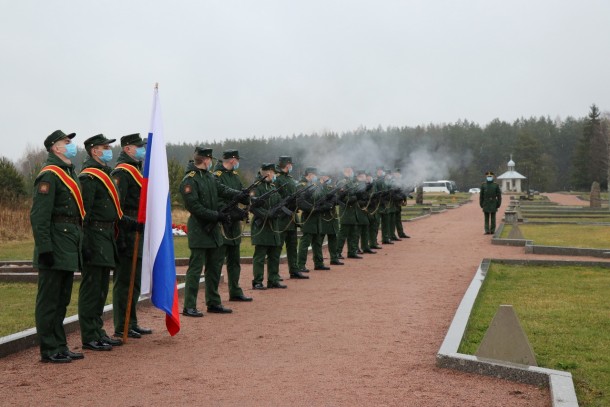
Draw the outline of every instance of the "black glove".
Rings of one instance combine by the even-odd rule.
[[[230,220],[230,216],[227,214],[222,212],[218,212],[217,215],[217,222],[224,223],[228,223]]]
[[[93,251],[87,246],[83,246],[82,251],[82,253],[83,261],[87,263],[93,258]]]
[[[42,252],[44,253],[39,253],[38,260],[39,267],[40,266],[51,267],[54,265],[54,257],[53,252]]]
[[[231,211],[230,216],[231,220],[235,221],[239,221],[247,219],[248,215],[249,214],[245,211],[239,208],[235,208]]]
[[[145,228],[145,224],[143,223],[137,222],[135,230],[136,232],[143,233]]]
[[[246,190],[242,190],[242,192],[238,195],[238,199],[239,203],[241,203],[245,205],[248,205],[250,202],[250,195],[248,191]]]
[[[280,212],[279,208],[275,207],[268,211],[268,216],[270,219],[274,219],[278,217]]]
[[[120,238],[118,238],[116,244],[117,244],[117,248],[119,255],[124,256],[128,255],[127,250],[128,248],[126,243],[124,239]]]
[[[142,230],[138,230],[139,225],[136,219],[130,217],[126,215],[123,215],[119,221],[119,227],[130,232],[137,231],[141,231]]]

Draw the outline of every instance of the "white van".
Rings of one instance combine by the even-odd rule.
[[[426,181],[422,183],[423,192],[436,193],[442,193],[451,194],[457,192],[457,187],[454,181],[446,180],[439,180],[437,181]]]

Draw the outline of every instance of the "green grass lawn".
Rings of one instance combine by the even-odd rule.
[[[508,304],[513,306],[534,350],[539,366],[553,369],[566,370],[572,373],[580,405],[584,407],[610,406],[610,315],[610,303],[608,295],[610,284],[610,269],[594,267],[504,265],[492,264],[474,306],[459,352],[469,354],[475,353],[499,305]]]
[[[610,248],[610,226],[586,225],[550,225],[520,224],[519,227],[525,239],[533,241],[535,245],[555,246],[588,248]],[[512,226],[506,224],[500,237],[507,238]]]
[[[0,336],[4,336],[30,328],[35,327],[35,320],[34,315],[37,287],[37,283],[0,283]],[[75,280],[73,287],[71,301],[68,307],[67,316],[77,315],[78,294],[80,282]],[[106,304],[112,303],[112,283],[111,281],[108,297]]]

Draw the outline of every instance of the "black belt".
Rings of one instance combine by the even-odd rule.
[[[123,211],[124,215],[126,215],[133,218],[137,218],[138,216],[138,209],[126,209]]]
[[[52,222],[55,223],[68,223],[77,225],[81,225],[81,218],[79,217],[73,217],[58,215],[54,215],[52,218]]]
[[[99,228],[109,230],[113,230],[114,228],[115,222],[105,222],[101,221],[89,220],[86,225],[89,227]]]

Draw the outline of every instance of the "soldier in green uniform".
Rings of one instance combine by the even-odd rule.
[[[323,264],[322,245],[324,236],[322,232],[321,210],[326,211],[331,208],[321,208],[317,207],[317,203],[324,195],[323,189],[318,182],[317,169],[313,167],[305,168],[304,177],[300,180],[298,189],[303,189],[313,184],[314,188],[299,196],[297,202],[298,208],[302,211],[301,216],[301,229],[303,234],[299,242],[298,257],[298,266],[301,270],[305,268],[309,246],[311,245],[313,254],[314,266],[314,270],[329,270],[331,269]]]
[[[411,238],[404,231],[402,220],[402,207],[406,205],[407,199],[407,195],[399,191],[396,195],[396,198],[394,202],[395,206],[395,217],[394,221],[395,233],[398,238]],[[402,176],[400,168],[396,168],[393,173],[393,178],[395,186],[402,189],[402,184],[401,182]]]
[[[139,203],[142,186],[142,163],[146,155],[146,140],[141,138],[139,133],[122,136],[120,140],[122,150],[117,160],[117,165],[111,174],[117,186],[119,198],[124,215],[138,220]],[[113,272],[113,319],[115,332],[114,336],[123,337],[123,333],[125,320],[135,241],[135,232],[125,225],[119,224],[119,233],[117,239],[117,245],[119,256],[119,263]],[[141,290],[142,251],[144,238],[140,238],[137,250],[136,271],[133,290],[128,331],[128,338],[139,338],[143,335],[153,333],[150,328],[139,327],[136,308]]]
[[[389,169],[385,169],[383,179],[383,190],[385,193],[381,201],[381,224],[382,244],[393,244],[392,240],[393,234],[392,230],[394,225],[393,210],[394,210],[390,193],[392,186],[392,176]]]
[[[293,212],[292,217],[283,212],[279,213],[278,224],[282,245],[286,247],[286,252],[290,278],[297,279],[308,279],[309,277],[301,273],[310,271],[306,268],[300,269],[297,264],[297,258],[298,254],[297,249],[298,239],[295,219],[296,215],[296,201],[286,208]],[[297,191],[297,183],[291,175],[293,164],[292,157],[288,156],[280,156],[278,164],[279,172],[276,179],[275,184],[279,190],[282,199],[292,195]]]
[[[345,244],[347,243],[347,258],[362,259],[362,257],[357,254],[359,234],[359,226],[362,221],[360,218],[363,216],[358,207],[358,197],[357,192],[354,188],[357,184],[353,177],[353,169],[350,167],[345,167],[343,171],[344,178],[339,181],[337,185],[341,185],[350,191],[343,199],[344,206],[340,206],[339,214],[340,230],[339,230],[337,246],[337,257],[342,258],[341,253]]]
[[[343,265],[344,263],[340,261],[337,255],[337,235],[339,231],[339,225],[336,207],[336,200],[332,199],[329,203],[328,207],[320,211],[320,215],[321,225],[320,229],[321,233],[321,240],[322,242],[325,235],[327,237],[329,256],[331,265]],[[323,171],[320,175],[321,190],[324,198],[334,189],[332,185],[332,179],[329,173]],[[319,264],[323,264],[323,258],[316,260],[314,252],[314,264],[317,260]]]
[[[377,237],[378,223],[376,223],[377,217],[378,203],[376,199],[374,198],[376,190],[376,183],[375,183],[371,173],[367,172],[366,175],[366,183],[368,188],[369,186],[368,199],[365,208],[364,207],[369,223],[362,231],[363,235],[361,239],[364,243],[366,239],[366,246],[363,242],[361,246],[363,253],[375,254],[376,252],[372,250],[373,246],[377,247]]]
[[[35,244],[33,259],[33,266],[38,269],[38,289],[35,307],[36,328],[40,344],[41,362],[68,363],[75,359],[83,359],[83,354],[70,351],[67,346],[66,336],[63,323],[71,296],[74,273],[80,270],[82,232],[81,225],[85,214],[80,189],[73,165],[70,160],[76,156],[76,145],[71,141],[75,134],[66,134],[57,129],[45,139],[44,145],[48,152],[48,156],[44,166],[34,183],[33,200],[30,217]]]
[[[485,234],[494,234],[496,226],[496,215],[497,211],[501,205],[502,197],[502,193],[499,185],[494,182],[495,173],[489,171],[485,174],[486,178],[486,182],[482,183],[480,190],[479,201],[480,206],[483,210],[484,214],[484,226]]]
[[[280,210],[276,207],[281,200],[279,193],[273,193],[260,205],[256,205],[251,208],[254,218],[251,227],[251,235],[252,243],[255,247],[255,251],[253,257],[253,274],[252,287],[256,290],[264,290],[267,288],[287,288],[287,286],[280,283],[279,264],[282,246],[280,234],[278,229],[279,225],[278,219]],[[274,163],[265,163],[261,165],[260,176],[264,178],[264,182],[261,183],[254,189],[253,196],[258,197],[268,192],[276,189],[274,182],[276,175],[276,168]],[[267,287],[263,286],[265,260],[267,260]]]
[[[370,204],[373,214],[370,218],[369,233],[369,240],[371,249],[375,249],[378,250],[383,248],[379,245],[378,236],[380,228],[382,214],[384,210],[384,206],[382,203],[382,198],[380,195],[385,187],[384,180],[383,178],[385,174],[382,167],[377,167],[375,175],[376,175],[371,182],[375,185],[373,189],[376,195]]]
[[[86,214],[83,227],[82,258],[83,256],[82,279],[79,290],[78,307],[79,322],[83,349],[106,351],[122,344],[122,340],[109,338],[103,327],[103,312],[109,288],[110,270],[115,268],[118,261],[118,255],[114,233],[116,222],[123,217],[116,187],[110,176],[112,169],[108,165],[113,156],[110,144],[116,141],[99,134],[85,140],[84,145],[88,156],[79,175]]]
[[[248,302],[253,298],[245,296],[239,284],[241,268],[240,263],[240,247],[242,230],[241,227],[241,221],[247,219],[247,212],[239,208],[235,208],[229,215],[231,218],[230,226],[223,229],[223,244],[220,250],[225,252],[220,258],[220,270],[226,258],[228,279],[229,297],[229,301],[237,301]],[[238,150],[227,150],[223,152],[222,161],[218,161],[215,170],[214,175],[219,183],[236,190],[241,190],[243,186],[240,180],[237,170],[239,168],[240,158]],[[220,197],[219,200],[219,208],[225,206],[230,200]]]
[[[368,211],[370,203],[370,195],[373,187],[373,183],[367,183],[367,174],[365,170],[358,170],[356,174],[356,180],[359,186],[358,191],[358,199],[356,207],[356,211],[358,215],[358,224],[357,231],[361,249],[361,253],[373,254],[377,253],[370,249],[369,240],[369,234],[368,230],[370,221],[369,220],[369,213]]]
[[[209,313],[231,313],[231,310],[222,306],[218,288],[220,277],[220,266],[223,253],[222,247],[224,243],[219,223],[227,223],[230,219],[229,215],[219,211],[219,197],[231,199],[239,195],[240,202],[245,204],[249,203],[249,196],[247,192],[234,190],[218,183],[210,171],[212,169],[213,149],[197,147],[195,151],[194,160],[188,164],[185,176],[180,185],[180,191],[185,203],[185,208],[191,213],[187,222],[188,232],[188,242],[191,252],[186,277],[183,315],[191,317],[202,317],[203,313],[196,308],[197,297],[202,269],[205,264],[205,293],[207,309]]]

